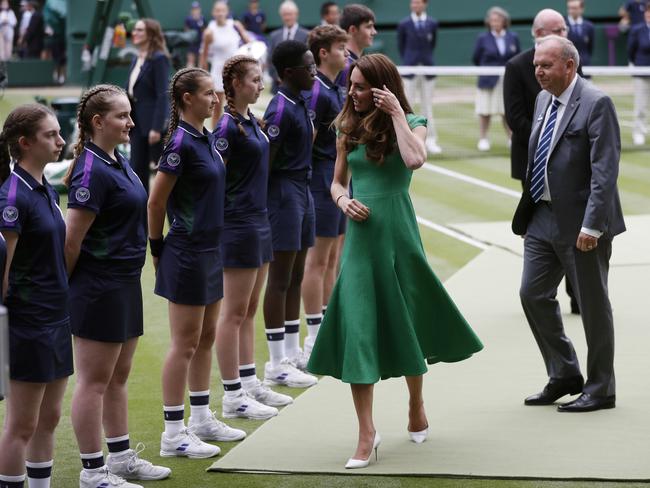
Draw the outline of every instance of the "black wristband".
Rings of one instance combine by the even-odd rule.
[[[164,240],[161,236],[161,238],[155,239],[149,238],[150,251],[152,256],[155,257],[159,257],[162,251],[162,249],[164,244]]]

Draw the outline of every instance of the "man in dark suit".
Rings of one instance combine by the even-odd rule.
[[[41,12],[37,10],[37,3],[31,0],[26,3],[23,15],[30,15],[29,20],[25,31],[19,40],[19,53],[21,53],[21,57],[28,58],[33,58],[40,59],[42,53],[44,48],[45,30],[45,26],[43,16]]]
[[[279,6],[279,14],[283,23],[282,27],[271,32],[269,36],[269,44],[268,59],[271,59],[275,47],[281,42],[287,40],[295,40],[306,44],[309,33],[309,31],[298,24],[299,10],[295,2],[291,0],[286,0]],[[272,80],[272,93],[276,93],[279,85],[279,81],[277,73],[271,62],[269,65],[269,74]]]
[[[638,76],[634,78],[634,117],[633,140],[634,145],[644,145],[646,141],[646,135],[648,131],[648,119],[650,104],[650,77],[646,76]],[[636,25],[632,27],[629,33],[628,44],[627,49],[629,62],[637,66],[650,66],[650,9],[644,11],[645,22]]]
[[[550,36],[539,42],[534,55],[535,74],[543,90],[537,97],[528,154],[528,166],[523,194],[512,223],[513,231],[524,237],[524,264],[520,294],[522,306],[545,363],[549,381],[543,391],[525,399],[525,405],[548,405],[568,394],[582,393],[577,399],[557,407],[562,412],[584,412],[615,407],[614,346],[613,318],[607,289],[609,262],[613,237],[623,232],[625,228],[617,187],[618,168],[620,155],[620,131],[614,105],[610,98],[576,74],[580,56],[572,43],[564,37]],[[588,349],[587,364],[587,382],[583,381],[575,351],[570,340],[565,334],[556,295],[558,286],[564,273],[572,283],[580,304]]]
[[[434,66],[433,52],[436,46],[438,22],[426,14],[427,0],[410,0],[411,14],[398,23],[398,48],[403,64],[409,66]],[[407,75],[403,76],[408,97],[412,104],[416,98],[420,103],[420,109],[427,118],[428,122],[428,134],[426,145],[429,154],[438,154],[443,152],[437,142],[437,135],[434,123],[432,105],[433,92],[435,84],[435,77],[430,75]]]
[[[578,51],[582,65],[587,66],[591,65],[591,59],[593,52],[595,31],[592,22],[583,18],[584,8],[584,0],[567,0],[567,15],[566,20],[568,27],[568,39],[572,41]]]

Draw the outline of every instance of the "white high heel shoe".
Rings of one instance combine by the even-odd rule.
[[[409,436],[411,440],[412,441],[419,444],[424,442],[428,436],[429,430],[428,426],[423,430],[415,432],[408,431]]]
[[[355,469],[364,468],[368,466],[372,455],[372,450],[367,459],[363,460],[351,458],[350,457],[345,465],[345,469]],[[376,462],[378,459],[378,453],[377,455],[378,448],[381,442],[381,438],[378,432],[376,430],[374,437],[373,444],[373,448],[375,455]]]

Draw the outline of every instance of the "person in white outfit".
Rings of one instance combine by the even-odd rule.
[[[13,47],[14,32],[17,24],[17,19],[14,12],[10,7],[8,0],[3,0],[0,3],[0,61],[6,61],[11,58]]]
[[[216,91],[219,101],[214,110],[211,124],[215,127],[222,114],[225,98],[223,84],[222,73],[225,61],[234,55],[241,44],[250,42],[251,40],[244,27],[239,21],[229,18],[229,8],[226,0],[219,0],[214,3],[212,13],[213,19],[204,31],[200,62],[200,66],[207,70],[210,64],[210,72],[214,81]]]

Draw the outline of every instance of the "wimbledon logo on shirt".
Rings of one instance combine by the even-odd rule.
[[[218,151],[224,151],[228,148],[229,144],[227,139],[223,138],[218,138],[216,141],[215,146]]]
[[[13,206],[9,206],[5,207],[2,213],[2,217],[6,222],[11,223],[15,222],[18,218],[19,214],[19,212],[17,208]]]
[[[280,132],[280,128],[276,125],[270,125],[268,128],[268,135],[274,138],[278,136]]]
[[[88,201],[90,197],[90,192],[89,188],[81,187],[76,190],[75,195],[76,200],[83,203]]]
[[[180,162],[180,155],[177,153],[170,153],[167,157],[166,161],[169,166],[174,167],[178,166]]]

